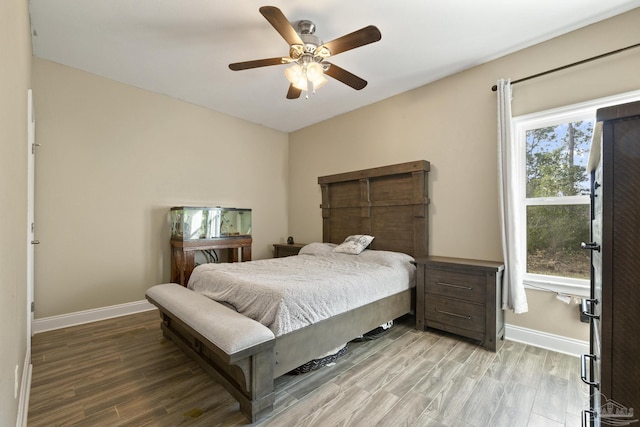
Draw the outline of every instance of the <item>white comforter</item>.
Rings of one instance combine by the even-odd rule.
[[[313,243],[304,247],[297,256],[236,263],[204,264],[195,268],[188,283],[189,288],[219,302],[229,305],[240,313],[261,323],[269,328],[278,336],[379,299],[402,291],[414,286],[415,267],[411,256],[395,252],[366,250],[358,255],[331,252],[335,245],[319,243]]]

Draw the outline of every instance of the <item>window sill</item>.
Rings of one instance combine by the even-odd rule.
[[[550,277],[546,278],[543,276],[534,278],[528,277],[523,280],[525,288],[542,291],[554,292],[564,295],[573,296],[581,298],[590,298],[590,286],[588,281],[567,280],[563,280],[556,277]]]

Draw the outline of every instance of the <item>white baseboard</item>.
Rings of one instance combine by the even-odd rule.
[[[156,309],[156,307],[145,300],[100,308],[33,320],[33,334],[112,318]],[[588,342],[509,324],[505,324],[505,338],[514,341],[578,357],[589,352],[589,346]]]
[[[16,422],[16,427],[26,427],[27,425],[28,412],[30,392],[32,368],[31,359],[31,355],[29,351],[27,351],[23,365],[18,412]]]
[[[134,302],[111,306],[94,309],[37,319],[33,320],[32,329],[34,334],[51,330],[59,329],[82,324],[94,322],[155,309],[156,307],[144,300]]]
[[[505,339],[531,345],[577,357],[589,353],[589,342],[566,337],[513,325],[505,324]]]

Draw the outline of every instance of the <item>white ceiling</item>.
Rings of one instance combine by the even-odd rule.
[[[179,99],[285,132],[290,132],[381,100],[584,26],[640,6],[640,0],[358,0],[283,0],[279,1],[179,0],[30,0],[33,52],[35,56]],[[285,65],[238,71],[229,70],[228,63],[288,55],[288,45],[257,10],[264,5],[277,6],[291,22],[307,18],[316,24],[316,35],[326,42],[369,25],[378,26],[383,40],[331,57],[332,62],[368,81],[368,86],[359,92],[333,79],[308,99],[286,100],[285,96],[289,85],[284,75]]]

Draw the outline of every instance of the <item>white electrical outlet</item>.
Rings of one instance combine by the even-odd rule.
[[[19,382],[18,378],[19,376],[19,367],[17,364],[15,367],[15,373],[14,392],[14,397],[16,400],[18,396]]]

